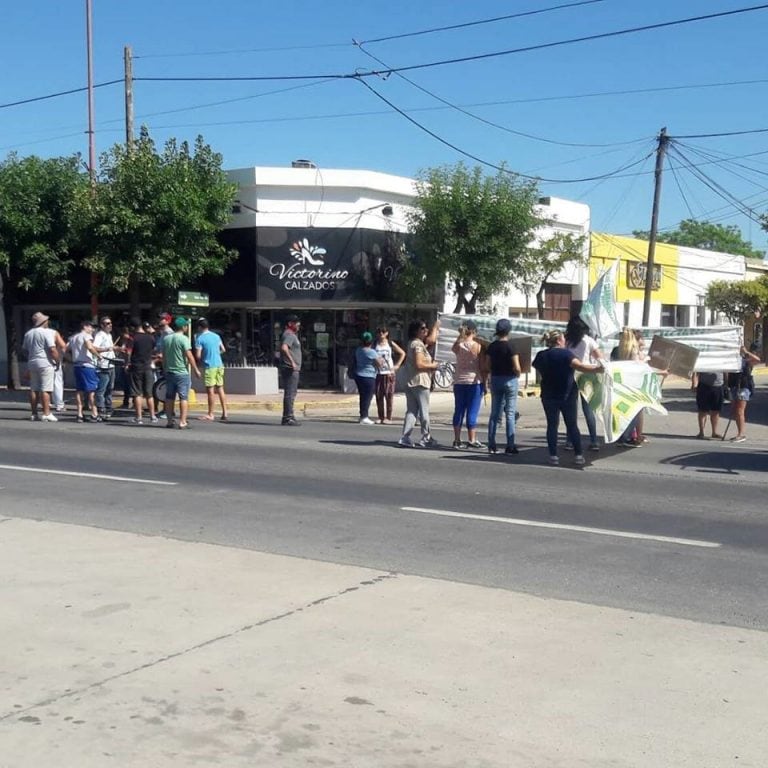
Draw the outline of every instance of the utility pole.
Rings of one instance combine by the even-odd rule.
[[[655,183],[651,225],[649,237],[644,293],[642,324],[646,328],[649,323],[650,308],[652,291],[656,241],[657,237],[659,208],[664,160],[669,140],[664,126],[660,131],[657,142],[655,173]]]
[[[92,192],[95,191],[96,177],[96,164],[94,118],[94,98],[92,20],[92,0],[86,0],[86,35],[87,57],[87,92],[88,114],[88,129],[89,173]],[[90,299],[92,319],[96,319],[99,312],[98,289],[98,274],[92,271],[90,278]]]
[[[125,126],[127,151],[131,152],[134,139],[134,129],[133,131],[134,119],[133,90],[132,57],[132,50],[130,46],[124,46],[124,84],[125,106]]]

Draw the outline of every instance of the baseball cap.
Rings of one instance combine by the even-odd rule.
[[[289,314],[285,319],[285,323],[297,323],[299,322],[299,318],[298,316],[294,314]]]
[[[172,317],[169,313],[165,312],[163,312],[158,314],[158,319],[161,320],[165,321],[166,323],[171,324],[172,322]]]
[[[41,312],[37,312],[33,314],[31,319],[34,327],[37,327],[49,320],[49,316],[48,316]]]
[[[182,316],[178,316],[173,323],[174,327],[178,330],[183,328],[189,325],[189,320]]]
[[[373,338],[373,335],[369,332],[367,331],[362,333],[361,338],[361,339],[363,343],[367,343],[372,342]]]
[[[501,335],[508,334],[511,330],[511,323],[509,319],[504,318],[497,320],[496,327],[496,334]]]

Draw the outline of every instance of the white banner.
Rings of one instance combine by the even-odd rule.
[[[601,275],[590,292],[581,309],[580,318],[589,327],[591,334],[597,338],[609,337],[619,333],[622,327],[616,314],[616,282],[619,260],[617,259],[612,266]]]

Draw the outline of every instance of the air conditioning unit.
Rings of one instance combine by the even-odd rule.
[[[317,168],[316,164],[310,160],[303,159],[299,159],[292,161],[291,168],[298,168],[313,169]]]

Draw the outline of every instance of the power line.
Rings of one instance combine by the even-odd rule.
[[[553,6],[546,8],[522,12],[462,23],[438,27],[417,31],[392,35],[360,41],[359,45],[376,43],[400,39],[465,28],[507,20],[537,15],[558,10],[593,4],[605,1],[603,0],[583,0],[579,2],[575,2]]]
[[[579,179],[549,179],[512,171],[502,166],[485,160],[461,148],[445,139],[417,121],[400,109],[375,89],[365,80],[358,81],[378,98],[387,104],[407,120],[431,137],[462,155],[479,163],[498,171],[530,180],[551,183],[577,183],[608,178],[616,175],[644,161],[646,158],[623,166],[610,173]]]
[[[713,138],[721,137],[725,137],[763,133],[768,133],[768,128],[756,129],[704,134],[680,135],[672,137],[670,138],[681,139]]]
[[[59,97],[87,91],[87,86],[78,88],[66,90],[40,96],[32,97],[2,104],[0,104],[0,109],[48,100]],[[94,88],[100,88],[124,82],[121,78],[96,84],[95,83]]]

